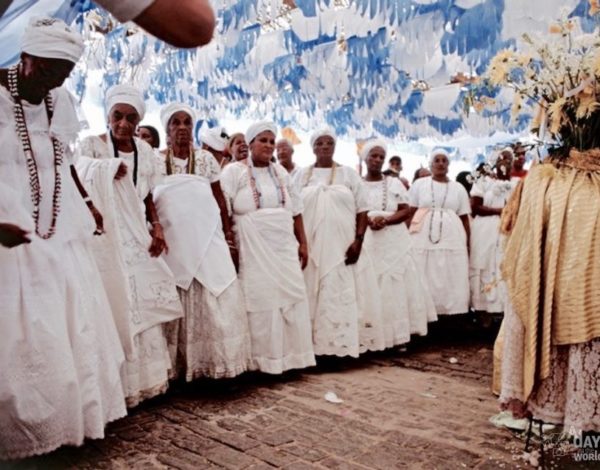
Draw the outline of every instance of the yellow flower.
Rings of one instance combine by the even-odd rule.
[[[475,101],[473,104],[473,106],[475,110],[477,113],[481,113],[484,109],[484,103],[483,103],[480,101]]]
[[[561,34],[562,32],[562,28],[560,24],[555,23],[551,25],[550,24],[549,31],[552,34]]]
[[[593,112],[600,108],[600,103],[598,103],[593,95],[584,95],[583,93],[579,95],[580,99],[579,105],[576,112],[576,118],[581,119],[589,117]]]
[[[554,135],[558,134],[561,127],[565,118],[565,115],[563,111],[563,108],[567,102],[566,98],[562,97],[550,104],[548,111],[548,115],[550,120],[550,125],[549,129],[550,133]]]
[[[515,93],[515,94],[511,110],[511,123],[515,123],[518,116],[521,110],[522,105],[521,105],[523,97],[520,93]]]

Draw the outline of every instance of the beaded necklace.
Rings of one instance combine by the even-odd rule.
[[[33,204],[33,217],[35,224],[35,231],[38,236],[43,239],[49,239],[55,234],[57,221],[60,210],[61,188],[61,175],[60,168],[63,162],[64,150],[63,146],[56,138],[51,137],[53,148],[55,176],[55,182],[52,200],[52,217],[49,229],[46,233],[41,233],[39,228],[40,206],[42,195],[37,165],[32,149],[31,142],[20,97],[18,91],[18,66],[14,65],[8,69],[8,79],[9,91],[14,101],[14,110],[17,130],[27,162],[31,195],[31,199]],[[53,103],[50,93],[44,99],[49,125],[50,126],[53,114]]]
[[[448,193],[449,183],[448,181],[445,185],[445,191],[441,206],[438,208],[436,208],[434,187],[433,182],[433,178],[431,178],[430,183],[432,198],[432,216],[429,227],[429,241],[434,244],[438,244],[441,240],[443,228],[443,209],[445,205]],[[432,238],[432,229],[434,216],[436,212],[440,212],[439,221],[438,238],[434,241]]]
[[[328,181],[328,186],[331,186],[335,180],[336,170],[339,165],[335,162],[334,161],[331,168],[332,170],[330,176],[329,183]],[[309,166],[309,167],[305,181],[303,187],[306,187],[309,183],[314,171],[315,165],[314,163],[313,165]]]
[[[134,154],[134,161],[133,180],[134,186],[137,186],[138,172],[138,150],[133,137],[131,139],[131,144],[133,148]],[[113,149],[113,154],[115,158],[119,158],[119,152],[116,140],[115,140],[113,135],[110,131],[110,138],[112,143]]]
[[[166,161],[166,169],[167,175],[173,175],[173,170],[175,166],[174,162],[174,158],[171,146],[168,146],[167,150]],[[190,145],[189,151],[190,153],[188,158],[187,167],[187,174],[195,174],[195,155],[194,151],[193,146]]]
[[[256,178],[254,164],[252,159],[250,156],[247,160],[248,176],[250,186],[252,191],[255,204],[257,210],[261,208],[263,204],[262,192],[259,184]],[[285,207],[286,198],[285,197],[285,189],[283,181],[274,169],[269,161],[268,172],[270,177],[277,190],[279,203],[281,207]]]

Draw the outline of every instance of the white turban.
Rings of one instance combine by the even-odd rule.
[[[221,136],[227,133],[223,127],[218,126],[211,128],[202,128],[200,132],[200,139],[202,143],[217,151],[221,152],[225,150],[228,142],[228,138]]]
[[[363,161],[366,161],[370,151],[377,147],[379,147],[383,149],[386,154],[387,152],[387,146],[385,142],[381,139],[375,138],[377,139],[371,139],[364,144],[361,150],[360,156]]]
[[[60,20],[48,17],[40,17],[31,19],[24,33],[21,50],[26,53],[37,57],[55,59],[62,59],[77,63],[84,51],[84,43],[82,37],[75,31]]]
[[[106,92],[105,103],[106,113],[108,114],[113,107],[117,104],[127,104],[135,108],[140,118],[140,120],[144,118],[145,112],[145,105],[143,93],[137,88],[127,84],[120,84],[112,87]]]
[[[436,148],[431,152],[429,162],[431,166],[433,162],[435,157],[439,155],[444,155],[449,161],[450,159],[450,155],[445,149],[441,148]]]
[[[160,112],[160,118],[163,128],[166,130],[171,117],[178,112],[184,112],[190,116],[194,125],[196,121],[196,116],[194,110],[189,106],[183,103],[174,102],[167,105],[163,106]]]
[[[245,136],[246,143],[249,145],[256,136],[261,133],[267,131],[271,131],[275,136],[277,133],[277,129],[276,125],[272,122],[268,121],[260,121],[253,124],[247,129]]]
[[[324,128],[316,131],[311,135],[310,142],[311,147],[313,147],[316,140],[321,137],[326,136],[333,138],[334,142],[335,143],[337,139],[336,135],[332,129],[328,128]]]

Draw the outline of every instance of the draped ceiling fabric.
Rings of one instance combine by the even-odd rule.
[[[87,77],[101,75],[103,90],[118,82],[132,81],[144,88],[152,102],[184,101],[195,107],[212,126],[219,118],[272,119],[281,125],[308,131],[317,123],[325,123],[349,138],[365,138],[375,135],[407,141],[421,137],[456,138],[464,135],[489,136],[498,131],[524,133],[533,112],[511,120],[512,91],[508,90],[488,90],[494,104],[482,113],[474,113],[468,99],[472,89],[469,77],[483,74],[490,59],[501,49],[518,47],[522,33],[546,33],[553,22],[560,18],[574,17],[583,31],[592,31],[598,24],[588,14],[589,0],[214,0],[213,5],[219,18],[215,38],[208,46],[195,50],[176,50],[142,32],[131,24],[121,25],[91,2],[83,0],[14,0],[0,20],[0,65],[5,66],[18,60],[19,38],[29,17],[43,13],[77,23],[87,40],[87,56],[79,64],[69,86],[80,98],[101,101],[101,97],[86,92]]]

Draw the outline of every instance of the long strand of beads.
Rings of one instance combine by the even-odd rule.
[[[254,167],[251,156],[250,158],[249,156],[247,165],[248,177],[255,204],[257,210],[261,208],[261,202],[262,196],[257,186],[257,182],[254,173]]]
[[[431,220],[429,226],[429,235],[428,233],[429,241],[433,244],[438,244],[441,240],[443,229],[443,211],[448,193],[449,182],[445,183],[445,191],[443,199],[440,208],[436,208],[435,199],[435,195],[433,181],[432,177],[430,181],[431,186],[432,202],[432,215]],[[439,212],[439,220],[438,237],[435,241],[432,237],[432,229],[435,212]]]
[[[327,186],[331,186],[334,182],[335,180],[336,170],[339,165],[335,162],[332,163],[330,178]],[[314,171],[315,165],[314,163],[313,165],[309,166],[309,167],[305,181],[303,186],[306,187],[309,183],[312,177]]]
[[[33,152],[30,138],[26,123],[24,112],[18,90],[18,66],[9,67],[8,74],[8,83],[10,93],[15,103],[14,110],[17,131],[26,158],[30,184],[31,198],[33,205],[33,217],[35,224],[36,234],[43,239],[49,239],[55,234],[57,221],[60,210],[60,203],[62,186],[60,169],[63,161],[64,149],[62,144],[55,138],[51,137],[53,148],[54,159],[55,179],[54,189],[52,199],[52,216],[50,226],[46,233],[41,233],[39,228],[40,206],[42,198],[42,194],[37,164]],[[51,96],[49,94],[45,97],[44,101],[49,117],[53,115],[53,104]]]
[[[387,179],[384,175],[382,181],[382,211],[386,211],[387,210],[388,192]]]

